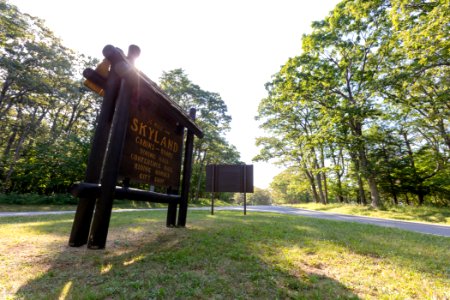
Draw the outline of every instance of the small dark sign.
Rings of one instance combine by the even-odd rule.
[[[183,139],[183,129],[177,126],[178,122],[167,114],[163,109],[157,105],[155,98],[160,96],[147,90],[146,93],[141,93],[138,98],[130,103],[130,115],[123,152],[121,166],[119,176],[125,178],[129,178],[133,181],[164,187],[171,187],[174,189],[178,189],[180,182],[181,160],[181,154]]]
[[[253,165],[208,165],[206,168],[206,192],[229,192],[252,193],[254,192],[253,181]]]

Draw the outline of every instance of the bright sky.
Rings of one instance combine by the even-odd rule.
[[[254,118],[257,114],[259,101],[267,95],[264,86],[288,59],[300,53],[302,34],[310,32],[311,21],[322,20],[339,1],[335,0],[229,0],[225,1],[201,0],[129,0],[124,2],[97,0],[60,1],[55,0],[10,0],[20,11],[45,20],[47,25],[58,37],[62,38],[64,45],[78,52],[102,59],[102,48],[109,43],[126,51],[131,43],[141,47],[141,54],[135,64],[156,83],[163,72],[178,68],[183,68],[192,82],[198,85],[205,90],[219,93],[227,105],[229,112],[233,119],[228,139],[240,151],[242,160],[248,164],[254,164],[254,183],[256,187],[267,188],[273,177],[282,170],[269,163],[253,163],[252,159],[259,151],[255,144],[255,138],[264,135]]]

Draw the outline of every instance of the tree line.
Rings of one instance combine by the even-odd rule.
[[[82,72],[86,67],[95,67],[100,61],[76,52],[64,46],[60,40],[45,25],[43,20],[20,12],[17,7],[3,0],[0,1],[0,193],[34,193],[43,194],[66,193],[69,187],[75,182],[83,180],[91,141],[102,99],[83,85]],[[160,79],[162,88],[187,111],[191,107],[197,108],[197,122],[205,132],[205,139],[195,140],[193,174],[191,187],[192,197],[197,198],[204,195],[205,165],[209,163],[239,163],[239,152],[223,137],[230,127],[231,118],[227,113],[227,108],[219,94],[202,90],[199,86],[191,82],[183,70],[177,69],[168,72],[164,72]]]
[[[274,178],[271,188],[286,201],[347,202],[353,201],[378,207],[383,205],[404,203],[421,205],[425,203],[450,205],[450,101],[449,97],[450,75],[450,2],[443,0],[428,1],[414,0],[343,0],[323,20],[312,23],[312,33],[303,35],[301,53],[289,59],[266,85],[268,96],[260,102],[257,118],[267,135],[256,140],[261,150],[256,160],[275,160],[289,168]]]

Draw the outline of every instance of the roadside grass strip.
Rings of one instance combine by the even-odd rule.
[[[390,219],[419,222],[438,224],[446,225],[450,225],[450,207],[414,206],[403,205],[393,206],[376,209],[368,206],[353,204],[330,203],[325,205],[317,203],[303,203],[297,204],[288,205],[293,207],[298,208],[328,212],[364,216]]]

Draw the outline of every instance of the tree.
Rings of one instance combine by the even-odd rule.
[[[240,155],[234,146],[229,144],[224,137],[225,133],[230,129],[231,116],[227,115],[227,107],[225,103],[218,93],[210,92],[202,90],[199,86],[191,82],[188,77],[182,69],[177,69],[162,73],[160,80],[160,84],[163,90],[186,111],[192,107],[197,108],[197,115],[196,122],[203,130],[205,134],[203,139],[196,139],[194,145],[194,156],[193,173],[191,183],[191,198],[197,201],[204,191],[205,183],[205,168],[207,164],[219,163],[226,164],[232,164],[239,163]]]
[[[274,177],[270,185],[271,195],[272,193],[273,202],[279,204],[294,203],[309,202],[312,200],[311,193],[311,187],[309,181],[302,172],[300,174],[296,168],[289,168]]]
[[[335,194],[337,201],[342,201],[356,189],[358,202],[365,204],[368,186],[372,207],[381,206],[380,188],[384,197],[393,197],[393,202],[398,203],[399,194],[416,194],[420,205],[426,201],[425,196],[434,195],[433,188],[441,191],[440,196],[445,195],[445,189],[437,188],[433,181],[448,172],[449,145],[450,135],[448,90],[449,86],[449,43],[448,34],[449,6],[448,1],[360,0],[344,0],[323,20],[312,23],[312,33],[303,36],[303,52],[296,57],[290,58],[266,86],[269,96],[261,101],[257,117],[268,135],[257,140],[262,149],[257,158],[263,160],[276,159],[280,164],[302,170],[310,182],[313,199],[323,199],[322,194]]]
[[[255,188],[253,193],[248,194],[248,198],[247,199],[248,203],[249,203],[253,205],[271,205],[273,201],[272,198],[271,194],[268,190],[259,188]]]
[[[392,49],[383,79],[380,82],[380,94],[389,99],[389,104],[402,115],[400,128],[398,132],[402,140],[407,164],[410,174],[404,178],[408,186],[407,190],[417,196],[419,205],[424,203],[426,195],[434,193],[431,188],[434,177],[439,178],[441,173],[447,172],[450,153],[450,105],[448,99],[450,81],[449,28],[450,9],[448,1],[413,1],[393,0],[392,4],[391,17],[395,31],[391,41]],[[422,165],[417,168],[418,161]]]
[[[98,99],[90,94],[81,84],[81,71],[85,65],[91,65],[95,63],[93,59],[79,55],[63,46],[61,42],[44,24],[42,20],[22,13],[14,6],[0,0],[0,51],[1,55],[0,69],[0,182],[3,191],[21,190],[24,186],[30,186],[21,181],[26,178],[39,176],[50,178],[64,173],[61,165],[46,169],[45,173],[30,173],[32,168],[24,162],[32,163],[37,162],[34,155],[38,156],[46,162],[52,155],[46,151],[39,153],[45,143],[47,149],[61,149],[63,155],[68,155],[79,151],[77,143],[72,143],[77,138],[84,144],[90,139],[90,130],[93,126],[98,108]],[[48,180],[45,187],[27,188],[27,191],[53,191]],[[69,179],[74,181],[81,178],[82,173]]]

